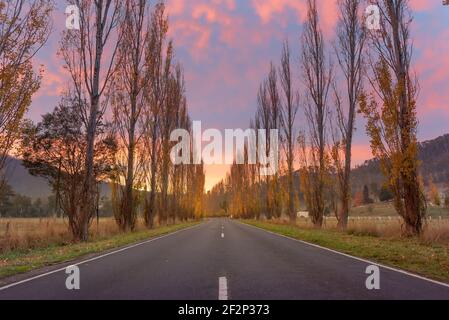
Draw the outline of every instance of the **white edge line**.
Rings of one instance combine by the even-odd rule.
[[[449,284],[430,279],[416,274],[399,269],[361,258],[357,257],[347,254],[328,248],[301,240],[290,237],[280,234],[255,226],[238,221],[242,225],[250,227],[264,231],[270,234],[274,235],[291,240],[313,247],[330,252],[350,258],[372,265],[375,265],[388,270],[397,272],[405,275],[436,284],[442,286],[449,288]]]
[[[86,260],[80,262],[75,264],[70,265],[66,267],[55,270],[42,274],[17,282],[1,287],[0,286],[0,291],[3,291],[19,285],[51,275],[57,273],[64,271],[69,267],[74,266],[80,266],[84,264],[98,260],[131,249],[156,241],[178,234],[182,232],[197,228],[204,224],[202,223],[188,228],[183,229],[161,236],[142,242],[132,245],[123,248],[118,250],[114,251]]]

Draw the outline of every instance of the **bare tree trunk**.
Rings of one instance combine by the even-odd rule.
[[[156,142],[157,133],[156,135],[157,128],[153,128],[153,139],[151,145],[151,150],[150,181],[150,189],[145,214],[145,218],[146,224],[148,228],[152,228],[154,225],[155,212],[156,202],[156,185],[157,163],[157,140]]]
[[[135,156],[135,128],[136,124],[135,121],[131,121],[131,125],[129,131],[128,160],[127,176],[125,188],[125,208],[124,213],[126,221],[124,227],[125,230],[133,230],[135,227],[135,215],[134,192],[134,172],[135,164],[134,166]],[[135,102],[131,102],[131,118],[135,120],[136,114],[136,106]]]
[[[306,97],[307,101],[305,110],[305,114],[308,121],[310,140],[310,150],[309,155],[312,159],[311,163],[312,167],[307,168],[309,172],[308,177],[312,189],[308,201],[309,213],[315,226],[322,227],[325,209],[324,190],[328,173],[328,167],[325,148],[327,143],[325,127],[328,110],[327,101],[328,93],[332,77],[332,68],[326,64],[325,59],[324,41],[322,32],[319,26],[318,12],[315,0],[307,0],[308,8],[307,18],[302,39],[302,55],[301,64],[304,82],[306,89]]]
[[[167,88],[171,73],[172,52],[173,50],[171,42],[167,43],[166,39],[168,30],[168,20],[165,13],[165,7],[162,2],[157,4],[152,16],[151,37],[150,45],[147,49],[151,51],[146,62],[151,66],[150,75],[150,86],[148,92],[146,93],[147,105],[145,125],[146,126],[145,143],[146,147],[150,150],[150,156],[149,173],[150,177],[149,188],[149,194],[146,200],[145,216],[145,220],[148,227],[152,227],[156,213],[157,201],[157,186],[158,182],[157,175],[159,174],[158,165],[160,161],[163,161],[162,151],[163,147],[163,132],[161,126],[163,126],[163,113],[166,106],[167,98]]]
[[[91,112],[89,118],[89,122],[86,135],[87,145],[87,150],[85,164],[84,195],[85,201],[81,203],[80,210],[80,219],[82,227],[80,237],[80,241],[88,241],[89,235],[89,224],[95,212],[95,206],[94,187],[96,183],[93,170],[94,162],[94,147],[95,143],[99,101],[98,95],[99,69],[99,65],[96,68],[96,76],[94,76],[94,83],[98,84],[94,86],[94,91],[98,94],[94,94],[91,100]]]
[[[271,139],[269,138],[271,130],[280,130],[281,114],[281,108],[278,87],[277,71],[272,62],[270,65],[270,71],[266,80],[264,80],[259,89],[258,96],[258,109],[256,115],[256,121],[258,129],[265,130],[266,134],[265,145],[265,157],[268,157],[271,153],[273,147],[271,144]],[[266,204],[265,213],[267,219],[279,218],[281,213],[281,207],[278,172],[270,172],[265,175],[263,190],[266,191],[264,195]],[[279,154],[275,156],[278,158]]]
[[[352,149],[353,136],[355,125],[356,110],[362,89],[363,57],[363,52],[365,40],[365,35],[362,24],[359,17],[360,11],[360,0],[339,0],[339,6],[340,16],[337,31],[337,43],[335,50],[341,72],[346,84],[345,91],[345,97],[344,104],[334,84],[334,92],[336,99],[337,118],[331,121],[337,122],[338,131],[334,136],[334,147],[333,156],[339,183],[339,195],[341,206],[338,216],[338,227],[344,230],[347,228],[350,207],[351,189]],[[344,155],[343,165],[341,162],[340,153]],[[347,109],[342,105],[347,103]]]
[[[267,85],[267,81],[264,81],[260,86],[258,96],[258,109],[256,117],[256,121],[258,125],[256,129],[263,129],[268,131],[270,127],[270,109],[268,92]],[[267,219],[272,219],[272,211],[270,198],[269,191],[269,186],[271,182],[270,176],[267,174],[264,180],[263,185],[261,185],[261,194],[265,199],[265,215]],[[265,156],[269,153],[270,147],[270,143],[268,139],[266,139],[265,144]],[[260,149],[259,152],[263,152]]]
[[[106,72],[102,74],[103,66],[103,52],[112,36],[112,32],[118,24],[121,17],[121,0],[101,0],[97,1],[83,0],[75,0],[75,5],[80,9],[80,29],[77,33],[65,32],[61,45],[61,50],[78,95],[82,100],[87,93],[89,103],[87,109],[82,110],[86,129],[86,148],[85,167],[83,187],[83,198],[77,210],[80,228],[79,239],[87,242],[89,235],[88,231],[91,220],[95,215],[96,202],[95,191],[96,179],[94,170],[95,146],[98,125],[103,115],[106,106],[101,106],[101,99],[105,91],[109,86],[110,81],[114,73],[115,58],[120,41],[120,34],[117,38],[117,41],[112,45],[109,63],[105,68]]]
[[[295,208],[295,198],[296,196],[294,188],[294,162],[295,136],[294,127],[297,113],[299,108],[299,94],[294,94],[293,79],[291,68],[290,50],[288,40],[284,44],[280,70],[281,86],[283,90],[284,100],[282,111],[282,125],[285,137],[285,149],[287,164],[287,179],[288,201],[288,213],[291,224],[296,224],[296,220],[297,216]]]
[[[80,208],[81,212],[81,221],[82,229],[80,237],[80,240],[87,241],[89,236],[89,227],[90,221],[94,215],[95,209],[94,187],[96,182],[93,169],[94,163],[94,151],[100,99],[100,81],[101,61],[104,47],[103,40],[103,12],[102,1],[95,2],[96,22],[95,53],[90,96],[90,112],[88,122],[86,138],[87,144],[87,150],[85,164],[85,169],[84,192],[85,202],[82,203]]]
[[[268,138],[271,130],[281,130],[282,113],[282,109],[279,92],[278,83],[278,74],[275,66],[271,62],[270,69],[267,81],[268,88],[270,124],[267,130],[267,141],[269,146],[267,155],[269,155],[274,147],[271,143],[270,139]],[[282,211],[281,194],[279,180],[279,173],[277,171],[272,173],[270,188],[270,194],[272,211],[271,215],[278,219],[281,217]],[[279,159],[279,155],[276,155],[276,159]],[[278,166],[280,164],[277,163],[274,165]]]
[[[124,231],[134,230],[137,218],[137,194],[136,189],[141,185],[143,178],[141,163],[144,156],[138,157],[136,149],[143,135],[143,128],[139,126],[145,104],[145,91],[149,89],[151,71],[147,63],[152,53],[148,48],[150,44],[151,24],[151,17],[146,17],[149,12],[149,5],[143,0],[127,0],[125,4],[125,16],[120,27],[122,41],[119,51],[119,60],[116,67],[118,71],[114,80],[114,88],[111,93],[114,118],[114,128],[127,159],[125,164],[121,158],[121,152],[116,156],[117,167],[126,169],[118,169],[117,184],[122,191],[118,199],[118,215],[116,219],[120,227]]]

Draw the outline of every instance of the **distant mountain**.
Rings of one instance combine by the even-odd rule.
[[[9,157],[7,161],[6,176],[8,183],[13,189],[16,193],[30,197],[34,199],[39,198],[45,199],[52,194],[51,188],[47,182],[44,178],[32,176],[28,171],[23,165],[21,160],[15,158]]]
[[[421,173],[426,184],[431,178],[435,184],[442,186],[449,184],[449,134],[431,140],[420,143],[419,150],[419,158],[421,162]],[[362,190],[363,186],[366,185],[376,184],[380,187],[384,183],[385,178],[381,171],[379,161],[375,160],[370,160],[353,170],[353,190]]]
[[[13,189],[17,193],[35,199],[40,198],[45,199],[52,194],[52,189],[44,178],[32,176],[28,171],[23,165],[21,160],[11,157],[9,157],[7,161],[6,178],[9,184]],[[101,192],[102,196],[110,197],[111,192],[108,184],[103,183],[101,187]]]
[[[438,184],[442,184],[449,183],[449,134],[448,134],[431,141],[423,142],[420,147],[420,160],[422,161],[421,166],[422,173],[425,178],[432,178],[434,182]]]

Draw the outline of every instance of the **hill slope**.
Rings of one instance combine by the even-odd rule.
[[[6,177],[9,185],[11,186],[16,193],[30,197],[34,199],[39,198],[44,199],[51,195],[52,191],[48,183],[44,178],[32,176],[28,171],[22,164],[22,161],[18,159],[10,157],[7,161]]]
[[[44,178],[32,176],[28,171],[22,164],[21,160],[11,157],[7,161],[7,165],[6,176],[8,183],[13,189],[16,193],[27,196],[34,199],[40,198],[45,199],[52,194],[52,189]],[[111,192],[108,184],[103,183],[101,187],[101,195],[109,198]]]
[[[431,179],[437,184],[443,186],[449,183],[449,134],[421,143],[419,147],[419,158],[421,162],[421,173],[426,183]],[[361,190],[364,185],[369,185],[374,183],[381,187],[385,179],[380,169],[380,163],[376,160],[371,160],[353,170],[353,184],[354,190]]]

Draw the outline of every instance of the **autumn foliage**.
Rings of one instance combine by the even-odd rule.
[[[20,128],[22,120],[32,101],[32,97],[40,87],[43,70],[36,72],[33,66],[33,57],[46,41],[49,35],[51,24],[50,16],[53,8],[52,2],[48,0],[37,0],[29,2],[25,0],[0,0],[0,7],[0,193],[3,186],[3,174],[6,158],[16,142],[20,137]]]

